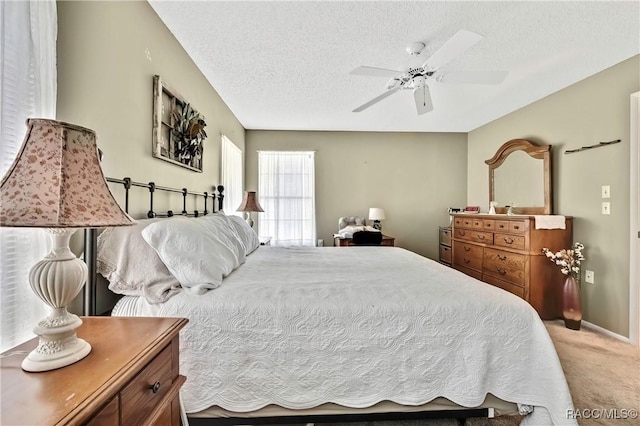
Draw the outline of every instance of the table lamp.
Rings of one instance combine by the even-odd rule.
[[[256,198],[256,191],[245,191],[243,197],[241,204],[236,211],[245,212],[246,214],[245,220],[250,227],[253,227],[254,222],[251,218],[251,212],[264,212],[264,211],[258,202]]]
[[[46,371],[70,365],[82,359],[90,353],[91,347],[86,341],[77,337],[76,330],[83,322],[79,317],[68,312],[66,307],[77,295],[87,279],[87,265],[69,249],[70,236],[79,228],[130,225],[134,222],[119,206],[110,192],[100,166],[95,132],[79,126],[48,119],[28,119],[26,136],[18,155],[0,184],[0,227],[30,227],[47,228],[53,242],[51,252],[30,269],[29,279],[32,291],[51,308],[50,314],[35,326],[34,332],[39,338],[39,345],[23,360],[22,367],[25,371],[36,372]]]
[[[381,223],[380,221],[385,219],[385,214],[384,209],[380,208],[370,208],[369,211],[369,220],[373,220],[373,228],[381,231]]]

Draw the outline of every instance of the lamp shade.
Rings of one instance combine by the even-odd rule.
[[[58,121],[46,119],[28,119],[26,123],[28,128],[25,139],[18,155],[0,184],[0,226],[11,227],[75,228],[129,225],[133,223],[132,219],[122,210],[111,194],[100,166],[95,132],[82,127]]]
[[[385,218],[385,214],[384,209],[380,208],[370,208],[369,211],[369,220],[384,220]]]
[[[245,191],[244,194],[243,199],[240,206],[238,207],[236,211],[245,212],[265,212],[260,205],[257,200],[255,191]]]

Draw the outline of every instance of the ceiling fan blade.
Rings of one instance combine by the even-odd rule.
[[[481,35],[465,30],[460,30],[426,61],[422,67],[430,69],[436,69],[440,68],[463,53],[465,51],[483,38]]]
[[[429,88],[425,83],[423,85],[416,87],[413,92],[417,110],[418,116],[429,112],[433,110],[433,106]]]
[[[396,88],[390,89],[378,96],[369,101],[353,110],[353,112],[360,112],[368,108],[378,102],[388,97],[396,92],[401,89],[398,87]]]
[[[459,71],[452,71],[441,76],[438,80],[443,83],[466,84],[499,84],[505,79],[508,74],[508,71],[494,71],[490,70],[486,71],[476,71],[463,70]]]
[[[366,66],[361,66],[356,68],[349,73],[355,75],[359,75],[370,76],[391,78],[396,77],[402,73],[402,71]]]

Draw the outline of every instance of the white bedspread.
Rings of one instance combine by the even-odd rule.
[[[187,412],[198,412],[214,404],[235,412],[253,411],[271,403],[296,410],[331,402],[350,407],[366,407],[385,400],[407,405],[423,404],[441,395],[462,406],[478,406],[489,392],[504,400],[536,408],[522,423],[536,425],[577,424],[566,416],[573,405],[560,363],[545,326],[531,307],[518,297],[403,249],[386,247],[318,248],[261,247],[217,289],[198,296],[184,291],[160,305],[148,305],[142,298],[121,302],[119,310],[134,306],[139,316],[152,315],[189,318],[190,322],[181,333],[181,373],[187,376],[182,395]]]

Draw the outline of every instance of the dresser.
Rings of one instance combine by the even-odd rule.
[[[351,238],[334,237],[334,246],[338,247],[342,247],[355,246]],[[395,238],[385,235],[383,235],[382,241],[380,245],[383,246],[389,246],[393,247],[395,244]]]
[[[535,229],[535,216],[481,215],[460,214],[454,215],[452,231],[453,264],[454,268],[480,280],[508,291],[524,299],[534,307],[542,319],[552,319],[561,317],[561,289],[564,278],[559,268],[543,254],[542,248],[546,247],[555,252],[571,246],[573,242],[571,217],[565,217],[565,229]]]
[[[82,317],[83,325],[77,329],[78,336],[91,344],[92,350],[86,358],[67,367],[46,372],[28,373],[22,370],[20,366],[25,356],[22,352],[32,350],[37,344],[36,338],[2,354],[17,353],[1,358],[1,401],[0,424],[58,425],[69,424],[110,425],[180,425],[180,413],[178,392],[186,379],[179,374],[179,330],[187,324],[187,319],[165,318]]]

